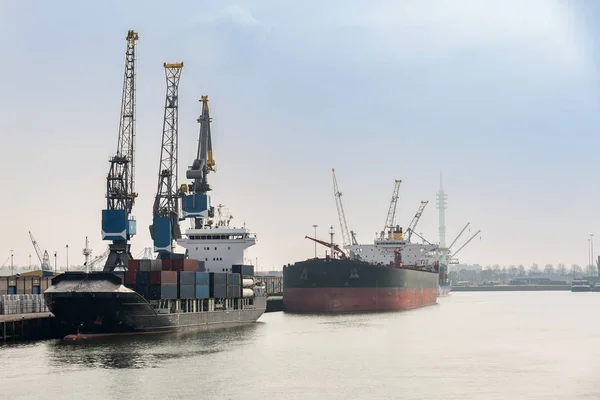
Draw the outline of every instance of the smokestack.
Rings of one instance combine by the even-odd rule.
[[[440,170],[440,188],[436,195],[437,201],[437,208],[439,211],[439,245],[442,249],[446,247],[446,234],[445,215],[445,211],[447,207],[446,201],[447,197],[443,189],[443,180],[442,173]]]

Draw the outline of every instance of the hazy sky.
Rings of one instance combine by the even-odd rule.
[[[180,86],[180,179],[196,152],[200,95],[209,94],[212,117],[213,145],[218,171],[210,176],[214,203],[228,206],[239,225],[245,221],[260,239],[250,253],[264,270],[313,255],[313,243],[304,238],[316,223],[322,238],[331,224],[340,235],[331,182],[331,168],[335,166],[348,220],[361,242],[371,242],[384,223],[395,179],[402,179],[397,222],[406,226],[422,200],[430,200],[418,230],[437,242],[437,211],[434,204],[441,169],[448,198],[447,225],[449,242],[468,220],[483,233],[460,253],[460,261],[480,264],[587,263],[589,233],[600,234],[598,166],[600,98],[597,33],[593,26],[600,13],[596,1],[509,0],[329,1],[174,1],[169,7],[165,1],[49,1],[0,0],[0,123],[3,179],[0,215],[0,266],[14,249],[16,264],[26,264],[33,250],[27,233],[30,229],[43,248],[59,252],[59,264],[64,264],[66,243],[71,263],[83,263],[82,250],[86,234],[96,255],[107,247],[99,235],[108,161],[116,147],[127,29],[139,31],[137,97],[137,189],[140,195],[134,209],[139,233],[133,240],[134,256],[152,244],[148,233],[157,181],[165,87],[163,62],[185,61]]]

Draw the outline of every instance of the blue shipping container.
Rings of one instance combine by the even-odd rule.
[[[150,285],[149,290],[149,298],[154,300],[165,299],[177,299],[178,295],[178,285],[162,285]]]
[[[226,298],[227,296],[227,287],[224,283],[223,285],[215,285],[211,287],[212,291],[212,297],[217,298]]]
[[[237,298],[241,297],[241,287],[236,285],[237,286],[228,286],[227,289],[227,297],[230,298]]]
[[[209,286],[207,285],[196,285],[195,288],[195,297],[198,298],[209,298],[210,296]]]
[[[196,272],[196,277],[195,281],[196,285],[208,285],[210,281],[209,278],[209,273],[205,272]]]
[[[179,288],[179,298],[182,299],[190,299],[195,297],[195,285],[181,285]]]
[[[196,272],[190,271],[182,271],[178,272],[178,281],[179,285],[194,285],[196,282]]]
[[[149,283],[149,279],[150,275],[149,271],[141,271],[137,273],[137,284],[140,285],[148,285]]]

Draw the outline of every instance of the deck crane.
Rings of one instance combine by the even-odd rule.
[[[409,242],[416,227],[426,206],[428,203],[428,201],[421,201],[419,208],[417,212],[409,224],[407,229],[406,230],[407,236],[407,241]]]
[[[385,236],[385,232],[388,231],[388,238],[396,238],[391,234],[396,233],[400,234],[402,232],[396,232],[394,231],[396,227],[395,223],[396,205],[397,207],[398,196],[400,185],[402,181],[395,179],[395,185],[389,208],[384,229],[380,234],[380,240],[383,240]]]
[[[200,124],[199,135],[199,140],[196,158],[186,172],[186,178],[192,180],[192,184],[183,184],[180,188],[182,199],[182,215],[184,219],[187,218],[193,219],[195,229],[199,229],[203,227],[206,219],[214,216],[214,208],[210,206],[210,198],[207,193],[211,190],[207,179],[208,173],[216,171],[216,165],[213,158],[211,130],[210,125],[212,120],[209,114],[208,96],[203,95],[200,100],[202,107],[201,116],[196,120]]]
[[[336,202],[336,206],[338,214],[340,224],[340,228],[342,233],[343,247],[354,245],[358,245],[355,237],[355,233],[347,228],[348,227],[342,203],[341,198],[342,194],[339,190],[335,172],[335,168],[332,168],[333,184],[334,195]]]
[[[482,231],[479,230],[473,235],[456,251],[452,253],[451,248],[458,240],[469,226],[471,222],[467,222],[467,223],[447,248],[439,248],[439,253],[441,254],[441,258],[440,262],[445,265],[459,263],[453,259],[456,254],[460,251]]]
[[[136,107],[135,100],[135,77],[136,47],[139,37],[137,31],[129,30],[126,39],[127,43],[126,50],[124,79],[122,97],[118,142],[116,154],[109,160],[110,166],[106,184],[106,191],[107,207],[102,212],[102,240],[113,241],[109,246],[109,253],[104,266],[104,271],[112,271],[118,266],[126,267],[131,256],[129,239],[136,234],[136,220],[131,214],[137,194],[134,187],[134,176],[135,116]]]
[[[29,233],[34,249],[39,260],[41,265],[41,269],[44,270],[50,270],[50,260],[48,252],[45,250],[42,254],[42,252],[37,242],[30,231],[29,232]]]
[[[178,146],[178,87],[184,62],[164,64],[166,83],[167,84],[164,111],[161,157],[158,174],[158,187],[153,208],[153,222],[150,228],[150,233],[154,243],[154,251],[159,253],[161,257],[170,257],[174,249],[174,241],[182,236],[179,225],[179,215],[177,177],[178,170],[177,166]]]

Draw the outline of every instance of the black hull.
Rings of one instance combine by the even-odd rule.
[[[245,308],[195,312],[158,313],[148,301],[141,295],[118,284],[98,279],[89,290],[73,291],[68,286],[62,290],[59,282],[44,293],[45,300],[51,312],[60,320],[73,328],[72,334],[89,335],[115,335],[172,332],[184,330],[208,330],[236,326],[256,322],[266,309],[266,297],[257,296],[251,308]],[[93,286],[102,286],[94,289]]]

